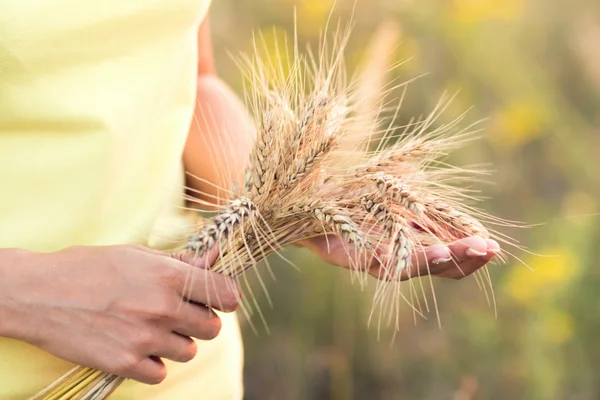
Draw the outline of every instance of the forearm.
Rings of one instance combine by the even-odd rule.
[[[185,167],[188,173],[201,179],[188,178],[188,186],[198,191],[205,193],[201,199],[213,202],[215,196],[224,197],[224,192],[217,188],[230,189],[236,185],[243,184],[244,171],[252,146],[254,135],[253,124],[247,111],[239,99],[227,85],[216,76],[212,74],[199,75],[198,82],[198,99],[194,117],[188,137],[183,156]]]

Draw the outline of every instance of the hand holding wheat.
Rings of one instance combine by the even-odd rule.
[[[217,337],[220,327],[219,318],[212,308],[230,312],[237,308],[240,297],[236,284],[233,280],[205,269],[214,261],[215,253],[193,266],[167,254],[139,246],[123,245],[102,247],[71,247],[55,253],[35,253],[23,252],[14,258],[2,257],[10,264],[19,265],[19,279],[8,279],[1,287],[0,306],[10,313],[3,331],[6,335],[32,344],[56,356],[74,363],[86,365],[149,384],[159,383],[167,373],[161,358],[185,363],[195,356],[196,346],[191,337],[207,340]]]
[[[491,261],[500,251],[499,245],[495,240],[481,238],[479,235],[459,240],[446,246],[441,244],[432,245],[421,251],[412,255],[410,270],[403,271],[400,280],[406,280],[416,277],[422,277],[429,275],[443,278],[462,279],[474,273]],[[323,236],[306,240],[299,244],[313,252],[325,261],[330,264],[350,269],[351,264],[343,242],[338,238],[333,237],[327,238]],[[386,255],[385,249],[379,249],[379,257],[373,259],[372,265],[369,266],[368,273],[375,278],[379,278],[390,275],[388,271],[382,271],[389,263],[384,260],[379,260]]]

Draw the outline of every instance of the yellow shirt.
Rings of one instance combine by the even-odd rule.
[[[197,30],[208,9],[210,0],[100,0],[87,2],[78,0],[1,0],[0,5],[0,247],[17,247],[40,251],[54,251],[71,245],[98,245],[132,243],[151,245],[150,238],[167,238],[176,234],[175,230],[165,231],[165,227],[183,227],[188,220],[176,214],[176,199],[180,202],[182,177],[181,155],[192,116],[196,95]],[[234,315],[224,315],[221,335],[213,341],[199,343],[198,355],[192,362],[184,364],[168,363],[169,375],[162,384],[153,387],[127,381],[110,399],[236,399],[241,397],[242,350],[237,322]],[[0,338],[0,400],[25,399],[70,369],[71,365],[24,343]]]

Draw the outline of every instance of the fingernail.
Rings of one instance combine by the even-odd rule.
[[[488,239],[486,240],[487,244],[487,248],[488,247],[487,251],[495,254],[499,253],[501,250],[500,245],[494,240]]]
[[[451,261],[453,259],[450,257],[448,258],[437,258],[432,260],[431,263],[436,265],[447,262]]]
[[[467,256],[472,257],[479,257],[484,256],[488,253],[484,252],[481,252],[471,248],[468,248],[465,253]]]

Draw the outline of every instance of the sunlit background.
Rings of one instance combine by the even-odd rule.
[[[461,90],[445,116],[449,119],[471,108],[465,124],[485,117],[483,139],[464,148],[452,160],[461,164],[489,162],[495,172],[483,190],[488,199],[480,206],[498,217],[537,225],[528,229],[502,230],[541,257],[514,251],[532,270],[515,260],[491,267],[497,305],[497,316],[474,280],[434,281],[442,325],[439,329],[434,312],[415,321],[408,305],[401,315],[402,327],[392,347],[390,332],[367,327],[372,295],[351,284],[347,272],[323,264],[305,251],[289,250],[300,271],[275,261],[276,282],[266,279],[274,306],[270,308],[264,296],[257,296],[271,332],[267,334],[259,318],[253,318],[258,334],[243,323],[246,352],[245,382],[247,399],[600,399],[600,273],[600,217],[598,213],[600,193],[600,1],[587,0],[337,0],[334,15],[348,21],[354,9],[354,29],[347,54],[350,70],[369,56],[374,36],[395,42],[390,62],[411,59],[391,74],[404,80],[428,73],[409,87],[400,120],[430,112],[443,92]],[[252,51],[252,33],[262,31],[267,39],[277,35],[272,27],[292,32],[295,6],[299,41],[316,43],[334,2],[330,0],[213,0],[211,19],[220,76],[242,94],[241,76],[229,54]]]

